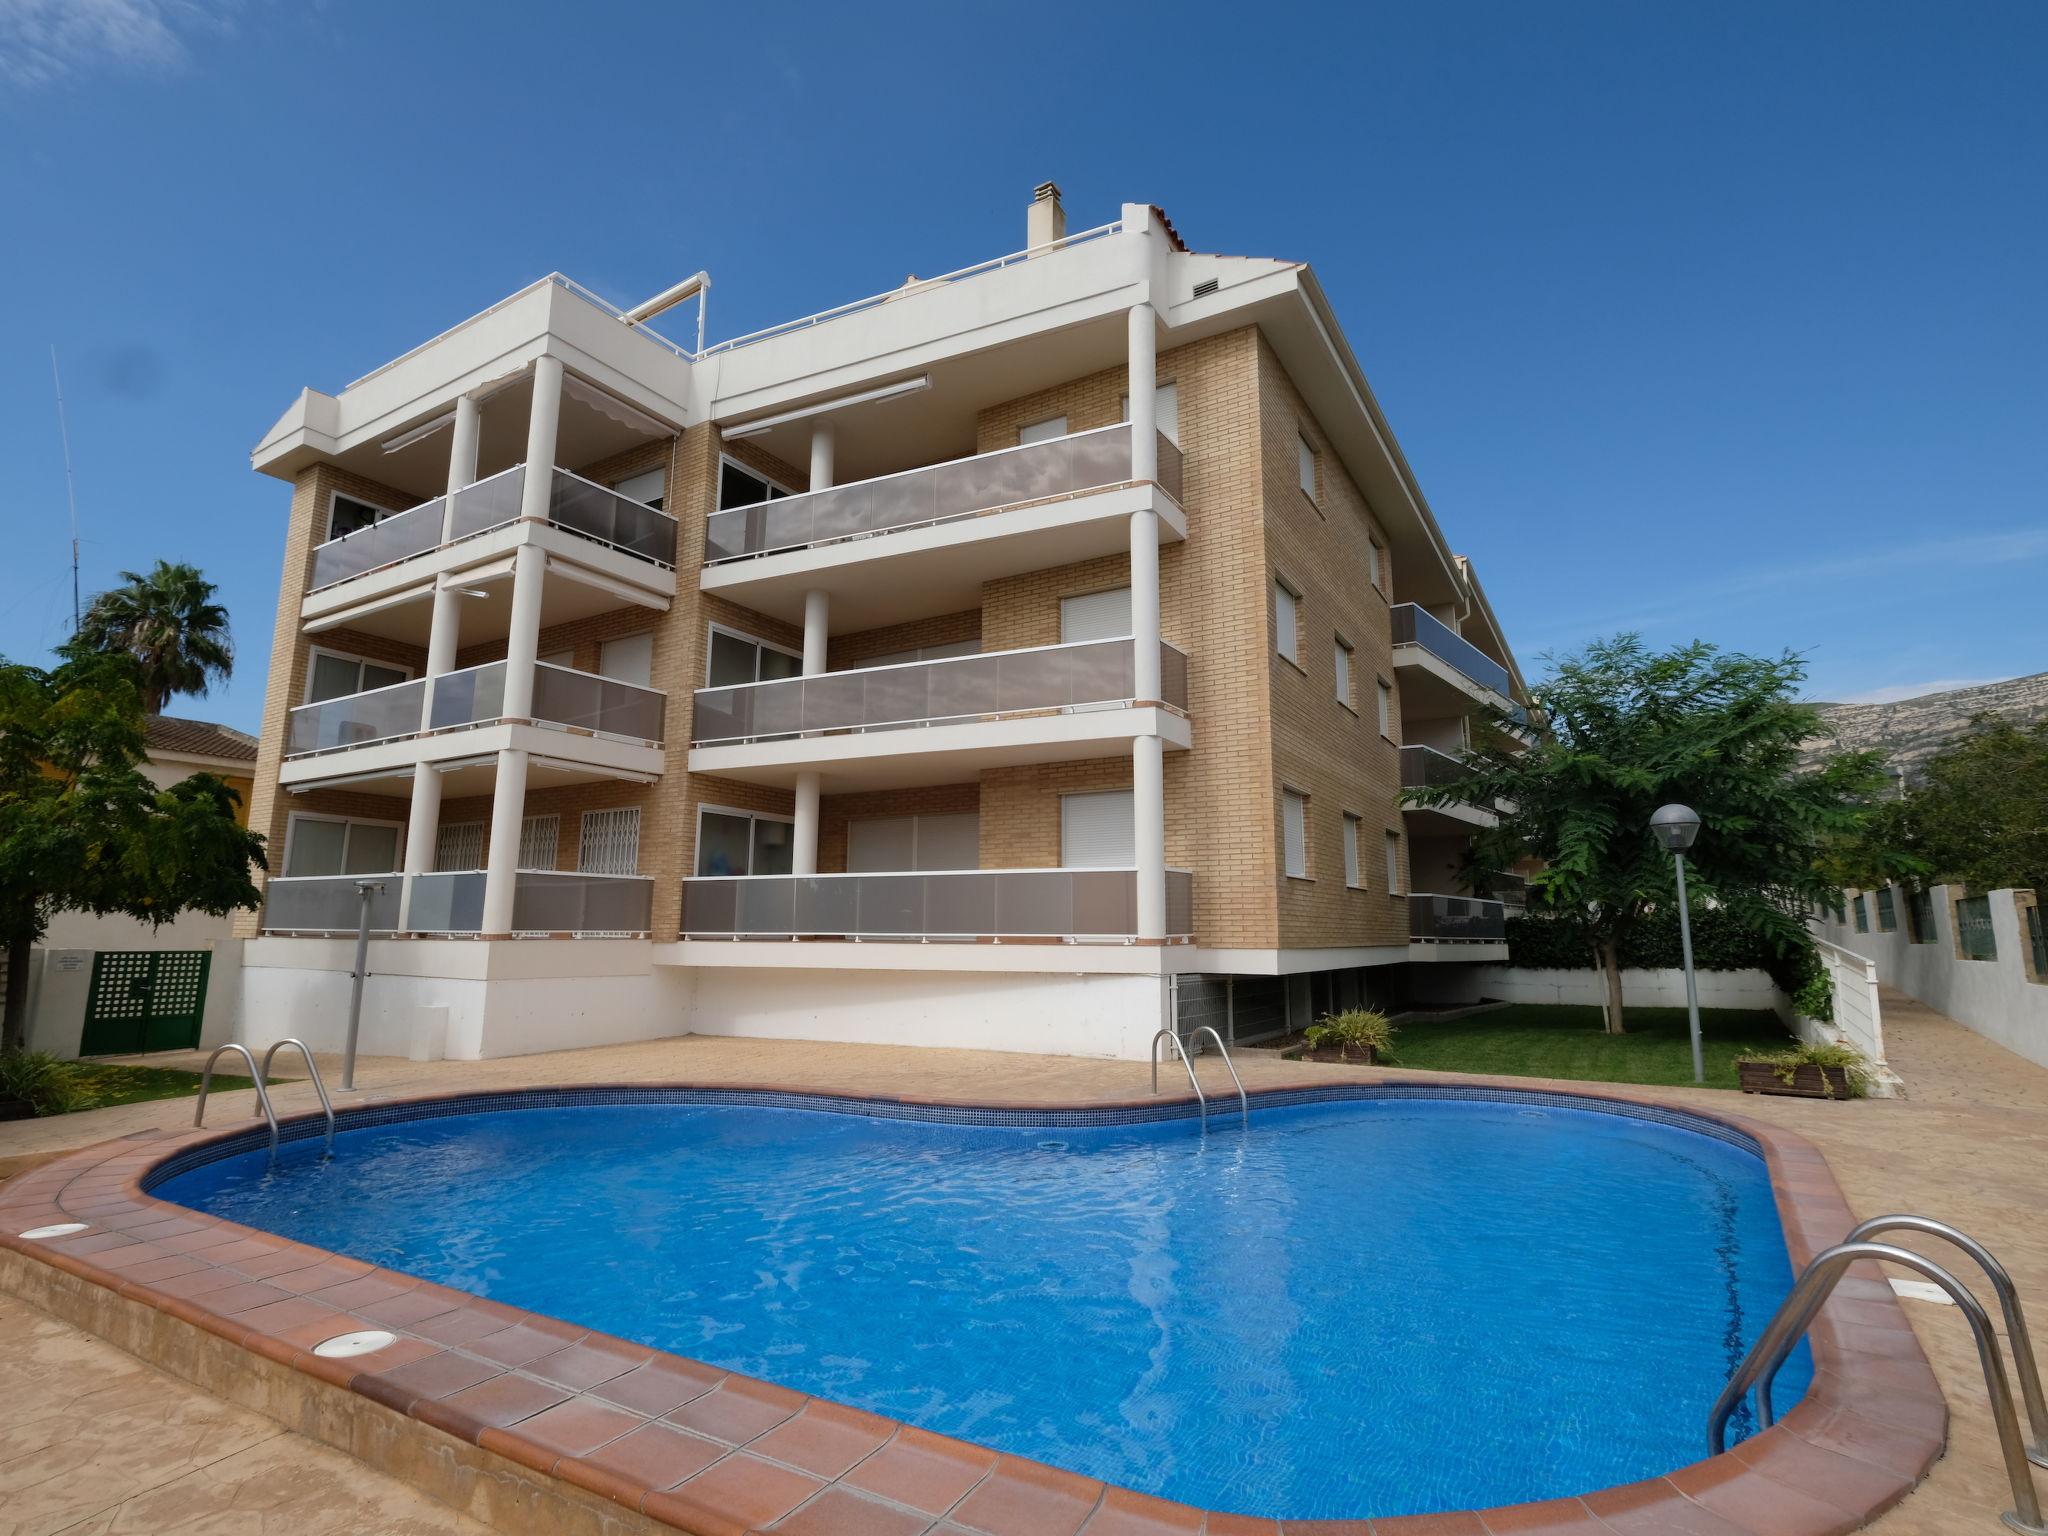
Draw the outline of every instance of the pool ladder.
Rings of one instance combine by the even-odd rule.
[[[1151,1090],[1154,1095],[1158,1094],[1159,1048],[1161,1040],[1170,1040],[1187,1072],[1188,1078],[1198,1101],[1198,1110],[1203,1130],[1207,1127],[1208,1099],[1199,1082],[1186,1043],[1205,1034],[1212,1040],[1231,1078],[1240,1103],[1242,1123],[1248,1127],[1248,1098],[1221,1036],[1213,1026],[1204,1025],[1196,1027],[1184,1040],[1172,1027],[1163,1027],[1156,1032],[1151,1044]]]
[[[1769,1391],[1780,1368],[1850,1266],[1864,1260],[1898,1265],[1915,1271],[1944,1291],[1970,1324],[2015,1505],[2001,1517],[2007,1526],[2028,1536],[2048,1536],[2029,1463],[2048,1468],[2048,1405],[2017,1291],[2006,1268],[1978,1242],[1948,1224],[1922,1216],[1902,1214],[1872,1218],[1855,1226],[1841,1242],[1813,1258],[1721,1393],[1708,1418],[1708,1443],[1712,1455],[1724,1451],[1727,1420],[1753,1389],[1758,1423],[1767,1428],[1775,1421]],[[1914,1250],[1872,1240],[1880,1233],[1908,1231],[1945,1240],[1978,1264],[1988,1278],[2001,1306],[2032,1443],[2023,1435],[1995,1329],[1981,1302],[1950,1273]]]
[[[274,1160],[279,1146],[280,1125],[269,1096],[266,1081],[275,1056],[280,1049],[289,1046],[297,1049],[305,1060],[309,1075],[318,1095],[325,1118],[325,1155],[332,1155],[336,1121],[333,1106],[312,1053],[301,1039],[286,1038],[274,1042],[265,1053],[260,1066],[246,1045],[231,1042],[216,1048],[209,1057],[203,1070],[193,1122],[195,1128],[202,1126],[206,1103],[215,1066],[222,1054],[237,1052],[248,1062],[257,1097],[256,1111],[267,1120],[270,1155]]]

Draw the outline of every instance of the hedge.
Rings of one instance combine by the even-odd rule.
[[[1740,924],[1728,910],[1716,907],[1696,909],[1692,915],[1692,939],[1696,968],[1705,971],[1762,970],[1787,993],[1798,992],[1817,971],[1817,961],[1810,946],[1790,955],[1779,955],[1766,939]],[[1591,970],[1597,965],[1591,947],[1570,921],[1550,916],[1524,915],[1508,918],[1505,931],[1512,965],[1536,969]],[[1634,925],[1619,950],[1624,969],[1679,969],[1684,960],[1676,910],[1650,914]]]

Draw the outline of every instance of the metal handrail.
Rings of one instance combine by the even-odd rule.
[[[270,1154],[275,1158],[279,1139],[279,1124],[266,1089],[263,1075],[253,1055],[246,1046],[231,1041],[216,1048],[205,1063],[197,1099],[193,1124],[195,1128],[202,1127],[205,1106],[215,1065],[221,1055],[231,1051],[241,1054],[248,1063],[258,1100],[259,1111],[268,1122]]]
[[[295,1047],[301,1052],[320,1101],[326,1120],[325,1149],[328,1156],[332,1155],[336,1124],[335,1112],[315,1060],[305,1042],[296,1038],[288,1037],[274,1042],[267,1050],[262,1062],[263,1079],[268,1078],[272,1062],[278,1050],[286,1046]]]
[[[1162,1026],[1155,1034],[1151,1043],[1150,1052],[1152,1075],[1152,1092],[1155,1096],[1158,1091],[1159,1042],[1163,1038],[1171,1040],[1187,1072],[1189,1080],[1198,1101],[1198,1112],[1202,1127],[1206,1131],[1207,1098],[1197,1078],[1191,1060],[1174,1029]]]
[[[1150,1050],[1152,1071],[1152,1093],[1158,1093],[1158,1043],[1163,1036],[1172,1039],[1196,1094],[1203,1126],[1206,1130],[1207,1097],[1198,1081],[1186,1043],[1174,1029],[1163,1026],[1153,1038]],[[1189,1039],[1207,1034],[1213,1042],[1226,1067],[1240,1100],[1241,1123],[1248,1127],[1248,1097],[1222,1038],[1213,1025],[1202,1025],[1189,1032]]]
[[[1769,1385],[1782,1364],[1848,1269],[1861,1260],[1898,1264],[1919,1273],[1945,1291],[1964,1316],[1973,1333],[2015,1506],[2002,1516],[2007,1526],[2028,1536],[2047,1536],[1996,1334],[1982,1305],[1967,1288],[1934,1262],[1909,1249],[1871,1241],[1853,1241],[1832,1246],[1811,1261],[1717,1399],[1708,1417],[1707,1436],[1710,1454],[1719,1455],[1726,1449],[1726,1421],[1754,1387],[1759,1421],[1766,1428],[1773,1422]]]
[[[1934,1219],[1908,1214],[1896,1214],[1870,1218],[1849,1231],[1843,1242],[1870,1241],[1882,1232],[1909,1231],[1946,1240],[1976,1261],[1992,1285],[2005,1319],[2007,1337],[2033,1440],[2026,1448],[2029,1461],[2048,1468],[2048,1410],[2037,1361],[2016,1288],[2006,1268],[1980,1243],[1954,1227]]]

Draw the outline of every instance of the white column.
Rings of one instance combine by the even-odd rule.
[[[817,850],[819,830],[820,776],[817,772],[802,772],[797,775],[795,786],[792,862],[792,873],[799,875],[817,874]]]
[[[505,716],[514,720],[530,717],[547,558],[545,552],[532,544],[521,544],[515,552],[513,586],[507,641],[503,709]]]
[[[1166,892],[1164,836],[1163,739],[1155,734],[1136,738],[1133,744],[1133,798],[1135,830],[1137,936],[1142,940],[1163,940],[1166,935]]]
[[[552,478],[556,463],[563,371],[560,360],[549,355],[536,359],[520,516],[527,519],[546,520],[551,506]]]
[[[478,462],[480,427],[480,408],[476,400],[466,395],[457,399],[451,442],[447,497],[444,507],[444,541],[453,537],[456,494],[475,482]]]
[[[1156,398],[1157,344],[1155,312],[1149,304],[1137,304],[1128,311],[1127,389],[1132,443],[1131,480],[1152,481],[1157,479],[1157,421]]]
[[[489,936],[509,936],[512,931],[517,866],[528,772],[528,754],[522,749],[505,749],[498,754],[480,931]]]
[[[805,593],[804,609],[802,674],[806,676],[818,675],[827,671],[828,644],[829,594],[821,590],[812,590]]]
[[[442,797],[441,775],[430,765],[422,763],[416,769],[412,787],[404,861],[404,879],[400,897],[399,932],[409,931],[414,877],[432,871],[438,838],[438,823]]]
[[[833,424],[828,421],[818,421],[812,427],[809,490],[816,491],[830,488],[834,483],[834,449],[835,445]]]

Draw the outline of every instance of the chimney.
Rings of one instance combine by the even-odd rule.
[[[1063,239],[1066,232],[1066,221],[1059,187],[1049,180],[1034,189],[1033,200],[1027,212],[1027,248],[1037,248]]]

